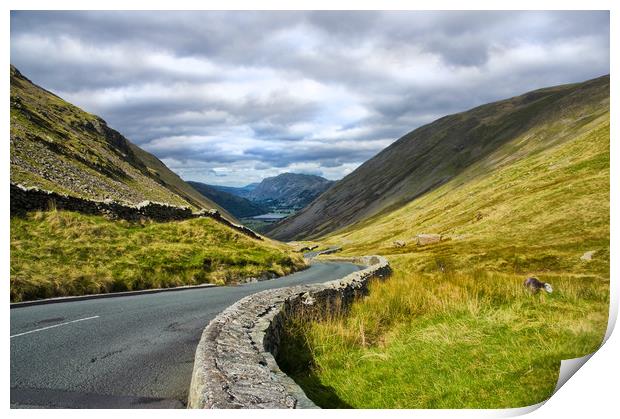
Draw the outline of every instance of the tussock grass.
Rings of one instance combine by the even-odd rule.
[[[607,326],[609,299],[609,113],[586,120],[570,139],[554,142],[555,134],[562,130],[562,121],[557,121],[536,136],[517,138],[444,185],[395,210],[374,216],[323,239],[322,245],[343,245],[342,255],[382,254],[390,260],[394,273],[386,282],[372,284],[370,295],[353,305],[348,315],[330,317],[311,322],[291,318],[279,364],[290,373],[312,399],[322,407],[398,408],[501,408],[525,406],[547,399],[555,388],[561,360],[585,355],[599,348]],[[521,282],[531,274],[553,285],[554,293],[527,294]],[[440,243],[417,247],[414,236],[425,233],[442,234]],[[595,250],[591,262],[580,259],[585,252]],[[406,246],[395,246],[393,241],[404,241]]]
[[[11,220],[11,301],[15,302],[42,298],[189,285],[207,283],[226,284],[250,277],[286,275],[305,266],[301,256],[289,250],[286,246],[271,241],[259,242],[236,232],[210,219],[202,218],[176,222],[160,223],[154,222],[132,223],[125,221],[112,221],[99,216],[52,210],[45,212],[33,212],[22,218],[14,216]]]
[[[280,361],[284,370],[291,373],[314,401],[322,407],[397,408],[498,408],[524,406],[539,402],[550,396],[555,386],[560,360],[582,356],[599,348],[606,327],[609,282],[596,277],[546,276],[541,279],[552,283],[556,292],[531,294],[522,287],[522,275],[492,273],[483,271],[411,274],[410,257],[391,258],[395,273],[388,281],[372,283],[369,297],[353,305],[349,315],[333,315],[320,321],[291,320]]]

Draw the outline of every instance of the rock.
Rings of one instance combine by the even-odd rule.
[[[436,243],[441,241],[442,236],[438,234],[420,234],[415,237],[415,241],[417,245],[426,245]]]
[[[591,261],[593,256],[594,255],[596,251],[588,251],[586,252],[579,258],[583,261]]]
[[[300,252],[304,252],[311,251],[317,248],[319,246],[317,245],[311,245],[302,247],[298,250],[296,251]]]
[[[313,305],[315,302],[315,300],[309,292],[305,292],[301,297],[301,300],[302,304],[309,306],[309,305]]]
[[[393,244],[394,247],[398,248],[406,246],[406,242],[405,241],[397,240],[398,241],[394,241]]]

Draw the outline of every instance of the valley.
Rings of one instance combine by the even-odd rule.
[[[374,283],[369,296],[354,304],[348,316],[336,315],[314,322],[291,322],[280,364],[319,406],[370,408],[499,408],[527,406],[547,399],[555,388],[560,360],[583,356],[598,349],[606,330],[609,306],[610,250],[609,246],[610,186],[609,77],[604,77],[583,83],[546,89],[444,118],[415,132],[426,134],[422,139],[411,133],[348,176],[309,207],[275,227],[275,237],[316,237],[321,246],[338,245],[343,247],[338,256],[373,254],[386,255],[394,271],[390,280]],[[453,139],[463,139],[463,148],[442,154],[444,164],[457,155],[477,156],[475,162],[450,166],[450,172],[430,172],[397,184],[390,178],[382,179],[372,166],[397,167],[396,159],[413,154],[421,162],[437,158],[427,150],[438,150]],[[483,112],[507,130],[502,145],[480,154],[480,127],[459,123]],[[388,190],[395,196],[387,202],[368,203],[369,195],[336,194],[339,185],[367,185],[372,182],[374,190]],[[553,285],[553,293],[530,294],[523,287],[523,279],[533,275]],[[380,208],[374,214],[356,221],[347,214],[363,205]],[[420,236],[433,234],[441,239],[421,243]],[[313,205],[326,209],[326,213],[312,213]],[[426,190],[412,199],[406,199],[412,191]],[[442,126],[449,121],[457,121],[453,128]],[[442,135],[432,135],[436,123]],[[408,147],[408,153],[396,149]]]
[[[37,86],[11,66],[11,182],[97,202],[116,203],[137,209],[148,200],[189,210],[194,218],[161,222],[144,217],[130,222],[107,215],[58,210],[50,199],[49,208],[11,217],[11,302],[41,299],[206,284],[233,286],[285,276],[309,267],[303,252],[331,249],[339,253],[318,256],[308,272],[321,272],[311,276],[299,275],[310,283],[358,268],[336,260],[346,256],[381,255],[388,258],[393,274],[385,281],[371,283],[369,295],[355,302],[348,312],[332,313],[309,322],[290,317],[277,362],[320,408],[496,408],[525,406],[543,401],[553,393],[560,360],[583,356],[597,349],[606,330],[609,305],[610,138],[609,75],[581,83],[546,88],[442,118],[407,134],[336,183],[314,175],[286,173],[241,187],[219,186],[183,180],[158,159],[130,142],[99,118],[85,112]],[[553,293],[528,293],[523,287],[523,279],[532,275],[553,285]],[[264,236],[242,235],[230,225],[240,222]],[[227,224],[198,214],[218,210]],[[179,401],[181,384],[177,383],[173,400]]]
[[[137,221],[118,220],[111,216],[57,210],[54,200],[50,198],[48,211],[33,211],[11,217],[10,231],[11,263],[11,301],[16,302],[48,298],[205,284],[223,285],[273,278],[308,268],[303,257],[285,244],[267,239],[261,240],[243,235],[228,225],[207,217],[161,222],[143,217]],[[184,207],[194,212],[217,210],[226,221],[236,223],[236,218],[219,205],[186,183],[154,156],[138,147],[112,129],[101,119],[83,111],[33,83],[11,65],[11,182],[27,188],[36,188],[94,202],[112,203],[134,209],[151,201],[162,203],[166,206]]]
[[[246,226],[260,233],[268,233],[275,223],[291,216],[306,206],[328,189],[335,183],[319,176],[293,173],[284,173],[277,176],[265,178],[260,182],[247,185],[243,187],[237,187],[210,185],[198,182],[188,181],[188,183],[205,196],[221,206],[235,216]]]
[[[605,382],[620,365],[613,356],[616,289],[612,280],[612,195],[613,116],[611,80],[613,7],[559,9],[542,4],[527,11],[518,3],[496,10],[404,7],[398,10],[354,10],[333,5],[324,10],[274,10],[268,9],[186,10],[181,1],[174,10],[114,10],[105,4],[80,11],[10,7],[6,34],[10,39],[7,180],[9,185],[8,274],[10,409],[254,409],[304,409],[311,415],[323,415],[320,409],[364,409],[383,416],[390,409],[417,409],[412,415],[442,416],[429,409],[484,409],[463,413],[474,416],[515,416],[541,408],[541,415],[607,417],[613,410],[613,386]]]

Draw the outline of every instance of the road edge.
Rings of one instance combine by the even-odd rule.
[[[279,368],[275,359],[287,316],[293,313],[297,314],[314,313],[318,310],[345,311],[357,297],[368,294],[368,286],[371,279],[376,278],[385,279],[391,272],[388,260],[380,255],[349,258],[350,262],[366,266],[364,270],[352,273],[342,278],[320,284],[303,285],[263,291],[241,299],[216,316],[204,330],[196,351],[187,408],[317,408],[300,387]]]
[[[140,295],[189,290],[208,288],[226,286],[231,284],[219,285],[208,283],[195,285],[184,285],[176,287],[147,289],[141,290],[91,294],[76,296],[55,297],[51,298],[11,303],[10,304],[10,309],[14,309],[32,306],[81,301],[95,299],[111,298],[131,296],[136,296]],[[309,262],[302,268],[290,273],[292,274],[306,270],[311,266]],[[272,280],[277,280],[289,274],[279,277],[264,279],[265,281]]]
[[[198,285],[190,285],[175,287],[150,289],[130,291],[117,292],[94,294],[90,294],[79,296],[75,296],[57,297],[46,299],[27,301],[22,302],[10,303],[10,309],[40,305],[71,302],[95,299],[110,298],[148,294],[196,289],[216,287],[219,285],[211,284],[200,284]]]

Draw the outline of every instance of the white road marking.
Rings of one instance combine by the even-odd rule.
[[[92,319],[98,318],[101,316],[91,316],[93,317],[89,317],[75,320],[50,326],[25,332],[10,336],[10,338],[18,337],[21,336],[41,331],[61,326],[79,322]]]

